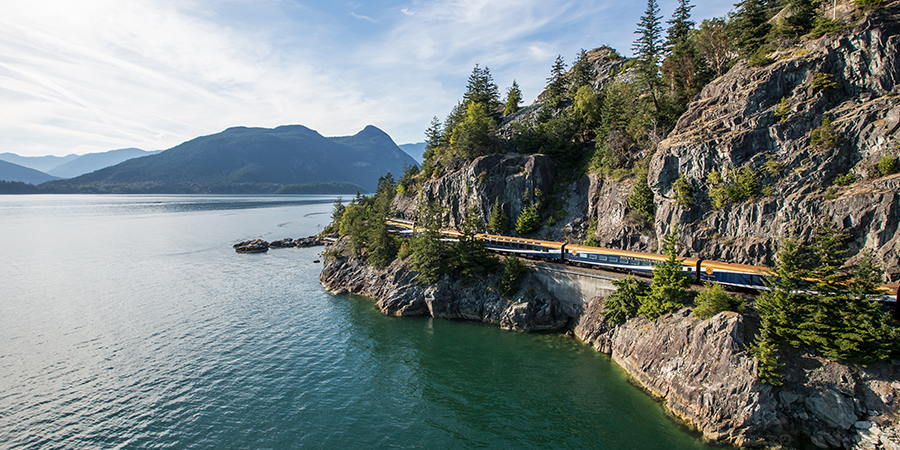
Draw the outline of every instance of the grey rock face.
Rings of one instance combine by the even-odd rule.
[[[661,142],[651,164],[648,180],[657,197],[656,235],[663,235],[673,221],[678,221],[683,243],[694,256],[754,264],[772,264],[777,240],[792,231],[807,237],[820,219],[829,218],[852,233],[851,251],[872,248],[885,267],[889,281],[900,280],[900,199],[897,194],[900,177],[879,178],[874,168],[880,158],[900,154],[896,146],[900,139],[900,97],[896,96],[895,85],[900,77],[900,30],[896,6],[869,16],[854,28],[810,42],[803,47],[774,55],[777,61],[767,67],[753,68],[741,62],[725,75],[709,84],[689,107],[667,139]],[[769,195],[714,211],[706,194],[706,178],[712,170],[729,173],[743,166],[757,171],[759,185],[770,187]],[[829,117],[839,138],[835,148],[818,148],[811,144],[810,132],[820,125],[823,117]],[[682,173],[695,188],[695,206],[687,208],[674,204],[673,184]],[[846,188],[837,187],[827,199],[825,195],[835,178],[850,172],[862,180]],[[838,87],[814,88],[815,78],[829,75]],[[786,114],[775,114],[781,105],[788,105]]]
[[[326,259],[320,278],[322,285],[331,292],[337,294],[353,293],[375,299],[378,308],[383,314],[397,316],[428,316],[438,318],[476,321],[497,324],[503,329],[528,332],[561,330],[567,327],[572,318],[569,311],[530,275],[526,276],[518,293],[510,298],[501,297],[497,287],[499,279],[497,274],[473,280],[453,280],[449,274],[433,285],[425,286],[416,283],[416,272],[411,269],[408,261],[397,260],[383,270],[374,269],[366,263],[364,258],[351,255],[346,246],[346,241],[342,239],[328,248],[330,252],[343,255]]]
[[[494,199],[499,200],[512,225],[524,206],[550,194],[553,188],[554,164],[550,158],[544,155],[494,154],[480,157],[469,163],[461,163],[459,167],[445,167],[442,176],[430,179],[418,188],[418,193],[412,190],[394,200],[397,213],[401,218],[415,220],[423,203],[438,202],[447,214],[448,221],[446,225],[452,228],[459,228],[466,211],[474,204],[483,218],[489,218]]]

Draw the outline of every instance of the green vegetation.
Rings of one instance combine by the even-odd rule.
[[[505,106],[503,115],[506,116],[510,115],[518,111],[520,108],[519,104],[521,103],[522,99],[522,93],[519,86],[515,80],[513,80],[511,87],[508,89],[506,101],[504,102]]]
[[[898,163],[897,158],[888,155],[881,158],[877,166],[878,172],[881,176],[886,176],[891,175],[898,172]]]
[[[826,73],[816,72],[813,79],[810,84],[810,88],[814,91],[819,91],[829,89],[836,89],[840,87],[838,83],[834,81],[834,78],[832,74]]]
[[[421,211],[416,226],[424,228],[410,241],[410,249],[412,253],[412,267],[417,273],[417,281],[421,284],[433,284],[446,272],[447,268],[446,260],[447,256],[447,251],[441,239],[440,229],[443,222],[443,212],[437,203],[427,203]]]
[[[864,10],[865,11],[869,11],[882,8],[885,6],[885,0],[853,0],[856,7]]]
[[[740,299],[728,295],[720,284],[706,283],[703,288],[697,295],[694,300],[695,308],[693,312],[696,317],[703,319],[707,319],[723,311],[737,311],[741,310],[742,302]]]
[[[496,234],[505,235],[509,229],[508,218],[501,205],[498,198],[496,198],[492,208],[488,226],[489,231]]]
[[[518,292],[520,288],[521,282],[528,270],[526,265],[518,258],[511,256],[507,256],[503,262],[504,269],[500,278],[500,293],[504,296],[511,296]]]
[[[849,236],[836,229],[833,223],[827,221],[821,224],[809,241],[801,241],[790,237],[781,242],[774,276],[770,278],[770,291],[762,292],[757,301],[761,320],[763,344],[779,343],[797,347],[808,347],[835,361],[850,361],[866,364],[886,359],[897,352],[896,342],[900,335],[897,328],[892,326],[890,317],[881,309],[878,301],[881,270],[874,261],[871,252],[863,251],[852,265],[848,263],[846,242]],[[777,371],[777,367],[761,367],[770,372]]]
[[[524,235],[532,233],[540,229],[541,223],[537,209],[535,205],[525,205],[523,208],[516,222],[516,232],[521,235]]]
[[[707,179],[708,194],[712,203],[713,208],[718,209],[722,208],[731,202],[739,202],[750,199],[755,199],[760,193],[758,184],[757,173],[747,165],[740,169],[729,172],[727,178],[723,177],[718,171],[714,170],[708,174]]]
[[[824,151],[836,149],[838,145],[838,136],[828,117],[823,117],[820,126],[812,130],[810,134],[810,143],[813,148]]]
[[[837,176],[833,181],[833,185],[838,186],[848,186],[856,181],[858,176],[851,172],[846,174]]]
[[[638,280],[633,276],[629,276],[621,279],[612,281],[612,284],[617,288],[606,300],[603,305],[605,320],[609,325],[615,326],[623,323],[632,317],[636,316],[641,305],[641,299],[646,294],[648,287],[647,283]]]
[[[653,279],[648,293],[643,297],[638,313],[652,320],[669,313],[677,311],[684,306],[689,294],[689,281],[682,271],[682,263],[677,257],[677,235],[673,226],[672,231],[664,238],[663,251],[667,256],[666,261],[656,266],[653,271]]]
[[[460,230],[462,234],[458,240],[451,249],[451,264],[455,268],[462,278],[471,278],[490,274],[495,272],[500,262],[487,249],[483,241],[475,238],[481,227],[482,221],[477,209],[473,204],[467,211]]]
[[[631,194],[628,200],[628,206],[638,212],[643,222],[650,222],[654,216],[655,210],[654,197],[653,193],[648,184],[646,173],[641,173],[638,176]]]
[[[774,117],[779,120],[779,123],[786,123],[790,116],[790,106],[787,101],[787,99],[783,97],[780,101],[778,105],[774,108],[773,113]]]
[[[680,174],[679,177],[673,185],[673,189],[675,194],[676,203],[682,206],[688,207],[694,205],[694,188],[687,180],[684,174]]]

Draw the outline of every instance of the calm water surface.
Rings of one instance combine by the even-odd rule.
[[[275,239],[313,235],[329,221],[333,198],[316,196],[265,197],[129,196],[0,196],[0,448],[518,448],[679,449],[711,448],[664,413],[662,407],[628,382],[625,374],[606,357],[572,339],[551,335],[526,335],[501,331],[493,326],[441,320],[392,318],[380,315],[367,298],[328,295],[318,283],[320,248],[271,250],[261,255],[237,255],[230,245],[248,238]]]

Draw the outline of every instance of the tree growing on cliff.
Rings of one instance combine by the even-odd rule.
[[[512,84],[508,90],[505,105],[503,116],[508,116],[518,111],[520,108],[519,104],[521,103],[522,99],[522,93],[519,86],[515,80],[513,80]]]
[[[667,259],[661,264],[654,267],[650,291],[643,297],[638,313],[652,320],[669,313],[677,311],[683,307],[688,298],[690,283],[682,271],[682,263],[677,256],[677,234],[674,226],[671,231],[664,239],[663,251],[667,255]]]
[[[462,278],[472,278],[478,276],[490,274],[496,271],[499,261],[487,250],[484,241],[475,237],[483,224],[477,208],[474,204],[467,211],[460,230],[462,234],[451,250],[452,261],[454,268],[458,271]]]
[[[548,84],[546,88],[547,94],[545,98],[546,104],[551,108],[557,108],[566,90],[566,82],[565,78],[566,68],[562,55],[558,55],[551,69],[551,76],[547,78]]]
[[[476,64],[468,80],[467,89],[463,96],[463,104],[476,103],[483,105],[487,111],[493,111],[499,107],[500,103],[500,98],[498,86],[494,82],[492,76],[488,67],[480,68],[479,64]]]
[[[437,202],[428,202],[420,211],[420,216],[417,225],[423,228],[412,240],[410,246],[412,254],[412,268],[418,273],[417,280],[420,284],[432,284],[439,280],[441,275],[446,271],[446,250],[441,239],[440,229],[443,222],[443,212]]]
[[[637,70],[642,83],[646,86],[653,101],[656,112],[660,112],[660,105],[656,93],[659,77],[659,63],[664,50],[664,45],[661,37],[662,29],[660,23],[661,19],[659,6],[656,0],[647,0],[647,8],[638,25],[638,29],[634,33],[640,35],[633,43],[632,49],[638,61]]]
[[[825,221],[817,229],[811,240],[803,242],[789,238],[781,243],[773,276],[768,279],[769,291],[761,293],[757,303],[763,331],[774,339],[795,347],[811,347],[827,358],[837,361],[852,361],[866,364],[886,359],[894,352],[899,335],[887,313],[880,310],[878,287],[881,271],[868,251],[860,255],[856,264],[848,264],[846,241],[848,236],[829,221]]]
[[[507,256],[504,260],[504,269],[501,275],[499,289],[502,296],[511,296],[518,292],[520,288],[521,282],[528,270],[526,265],[519,259],[513,256]]]
[[[367,245],[368,254],[367,261],[375,268],[382,268],[389,264],[396,257],[399,244],[394,235],[390,233],[386,221],[393,216],[391,204],[397,189],[397,185],[394,181],[392,174],[388,173],[380,177],[368,216]]]
[[[516,232],[521,235],[524,235],[532,233],[540,229],[541,225],[536,206],[532,205],[526,205],[522,210],[516,222]]]
[[[637,280],[634,276],[629,276],[622,279],[611,281],[616,289],[606,300],[603,305],[603,312],[606,322],[610,325],[615,326],[623,323],[632,317],[637,315],[641,305],[642,297],[646,295],[647,285],[645,282]]]
[[[492,152],[497,142],[495,133],[496,127],[488,114],[487,107],[481,103],[470,101],[467,105],[465,117],[452,131],[450,141],[450,147],[455,155],[462,158],[472,158]]]
[[[508,218],[503,210],[498,197],[497,197],[492,207],[488,228],[493,233],[503,235],[507,233],[509,229]]]

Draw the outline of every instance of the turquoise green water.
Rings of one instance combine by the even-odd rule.
[[[320,248],[275,250],[259,255],[237,255],[230,244],[256,236],[269,240],[314,234],[329,220],[331,197],[272,197],[0,196],[0,239],[3,295],[0,299],[0,448],[518,448],[699,449],[710,447],[665,414],[661,406],[627,381],[625,374],[606,357],[574,340],[559,336],[510,333],[489,325],[418,318],[399,319],[380,315],[368,298],[329,295],[318,284]]]

